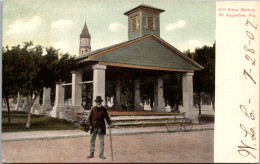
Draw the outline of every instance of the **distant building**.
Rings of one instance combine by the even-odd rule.
[[[90,36],[86,22],[85,23],[85,24],[83,28],[82,32],[80,36],[80,43],[79,52],[79,56],[80,56],[87,53],[91,51],[91,36]]]

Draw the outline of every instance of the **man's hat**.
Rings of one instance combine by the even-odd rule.
[[[101,97],[102,96],[96,96],[96,100],[93,101],[98,102],[102,102],[103,101]]]

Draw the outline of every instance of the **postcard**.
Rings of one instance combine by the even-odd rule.
[[[216,1],[120,0],[76,0],[72,1],[60,0],[2,0],[2,7],[2,97],[1,155],[3,163],[101,163],[124,162],[137,163],[141,162],[192,163],[259,163],[259,49],[260,1]]]

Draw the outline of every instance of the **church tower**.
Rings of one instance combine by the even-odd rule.
[[[86,23],[85,21],[85,24],[83,28],[82,32],[80,36],[80,43],[79,52],[79,56],[80,56],[87,53],[91,51],[91,44],[90,46],[91,37],[88,30]]]
[[[156,8],[146,5],[142,4],[143,5],[138,6],[135,8],[128,11],[123,14],[127,16],[128,16],[128,39],[130,40],[138,38],[152,33],[160,37],[160,16],[159,18],[160,13],[164,12],[165,10],[160,9]]]

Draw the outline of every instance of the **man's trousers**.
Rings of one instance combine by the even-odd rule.
[[[96,137],[98,134],[99,139],[100,151],[99,155],[103,155],[104,151],[104,134],[101,134],[101,130],[97,125],[93,130],[93,131],[90,142],[90,154],[94,154],[95,150],[95,145]]]

